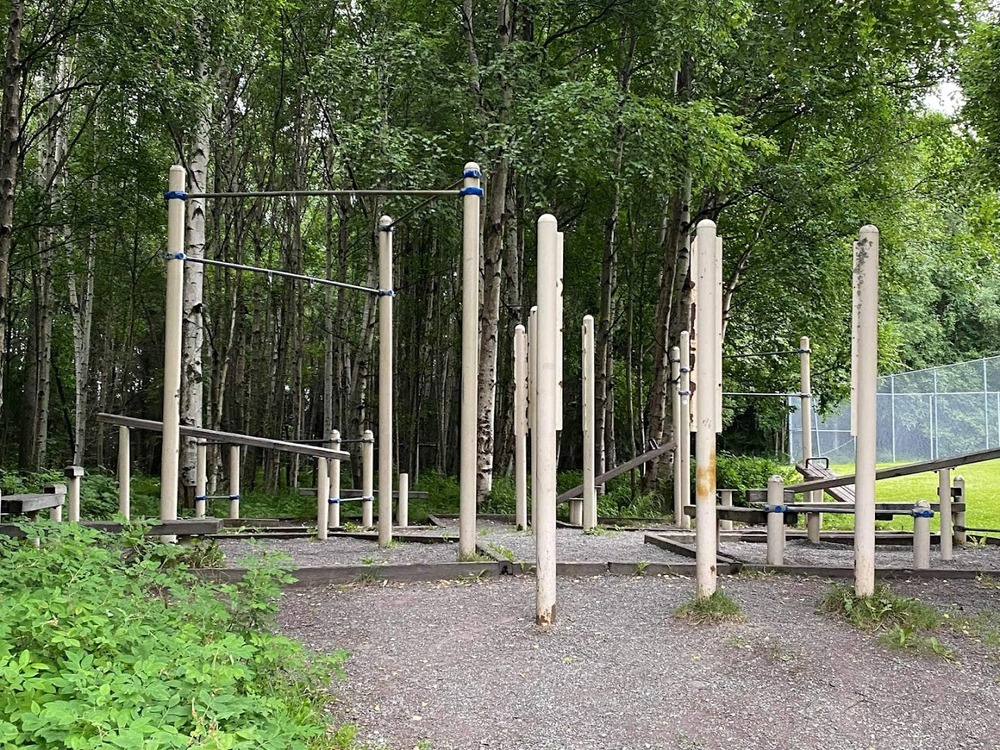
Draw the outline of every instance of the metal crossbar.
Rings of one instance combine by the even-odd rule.
[[[189,256],[185,256],[184,261],[242,271],[248,271],[304,281],[321,285],[343,288],[375,294],[381,294],[383,290],[338,281],[288,272],[204,258],[196,258]]]

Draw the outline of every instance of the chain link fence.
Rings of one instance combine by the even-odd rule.
[[[1000,356],[880,377],[878,381],[877,410],[877,462],[913,462],[1000,447]],[[839,409],[825,416],[813,415],[813,451],[815,455],[828,457],[832,463],[852,463],[854,459],[854,439],[850,433],[851,405],[846,401]],[[798,414],[799,398],[789,398],[789,449],[794,460],[801,460],[801,421]]]

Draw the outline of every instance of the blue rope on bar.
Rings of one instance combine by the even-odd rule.
[[[187,193],[183,191],[168,191],[164,193],[164,199],[167,200],[177,199],[178,200],[187,200]]]
[[[468,177],[479,178],[482,176],[480,170],[471,169],[463,171],[463,177]]]
[[[484,189],[477,187],[466,187],[459,190],[458,193],[461,196],[472,195],[481,197],[484,196]]]

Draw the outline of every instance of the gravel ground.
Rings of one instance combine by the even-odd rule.
[[[751,750],[911,750],[997,747],[996,716],[1000,714],[999,653],[966,636],[941,635],[957,652],[953,662],[897,650],[814,610],[829,585],[820,580],[780,577],[727,579],[723,583],[748,616],[745,623],[701,627],[672,620],[670,613],[694,593],[691,579],[601,577],[559,580],[558,623],[551,633],[541,634],[533,624],[534,581],[530,578],[503,578],[484,582],[314,588],[288,592],[280,616],[281,629],[319,651],[347,648],[352,654],[334,711],[340,721],[355,723],[368,747],[393,749],[588,750],[606,749]],[[1000,590],[983,588],[970,581],[927,581],[897,586],[928,601],[972,611],[1000,609]]]
[[[852,568],[854,563],[853,545],[828,542],[811,543],[804,539],[788,539],[785,546],[784,563],[788,565],[820,565]],[[992,545],[981,547],[962,547],[957,545],[953,546],[953,559],[949,561],[941,560],[939,546],[932,545],[930,559],[931,568],[989,570],[1000,570],[1000,546]],[[910,546],[876,545],[876,567],[907,568],[912,567],[913,553]],[[766,559],[766,543],[722,541],[721,551],[745,562],[763,564]]]
[[[291,539],[221,540],[218,543],[225,556],[227,564],[239,564],[240,558],[255,554],[256,549],[282,553],[290,557],[294,565],[301,567],[345,566],[370,564],[374,565],[453,562],[457,560],[457,542],[430,543],[400,543],[387,550],[379,550],[377,542],[338,536],[322,542],[313,538]]]

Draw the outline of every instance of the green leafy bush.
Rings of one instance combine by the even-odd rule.
[[[142,538],[141,529],[116,538],[71,525],[41,523],[29,527],[40,538],[41,548],[13,540],[0,541],[0,566],[6,573],[0,580],[0,747],[48,748],[244,748],[301,749],[343,747],[351,731],[329,734],[322,714],[329,678],[343,663],[343,652],[329,659],[305,652],[295,641],[268,632],[287,573],[266,557],[250,567],[242,583],[216,586],[200,580],[175,563],[181,551]]]
[[[717,487],[721,489],[733,489],[743,491],[750,489],[766,489],[770,475],[778,474],[785,479],[786,484],[792,483],[797,479],[794,468],[770,458],[754,456],[742,456],[720,453],[717,458]]]

